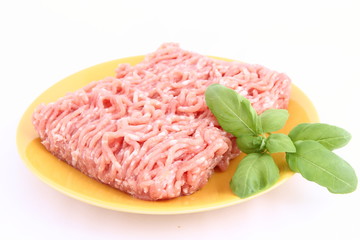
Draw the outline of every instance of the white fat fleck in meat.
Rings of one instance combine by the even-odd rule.
[[[172,145],[173,145],[177,144],[178,140],[170,140],[169,144]]]
[[[239,94],[246,97],[247,96],[249,95],[248,91],[245,89],[240,91],[239,90]]]
[[[165,119],[166,121],[171,123],[173,120],[173,115],[168,115]]]
[[[71,152],[72,158],[72,162],[70,163],[74,166],[76,166],[77,160],[79,155],[79,151],[77,150]]]
[[[196,160],[197,165],[198,164],[202,164],[204,161],[205,163],[206,157],[202,157]]]
[[[113,161],[112,163],[115,167],[116,169],[120,169],[121,167],[120,163],[116,161]]]
[[[182,85],[187,85],[193,81],[190,80],[186,80],[182,82]]]
[[[173,125],[172,128],[174,131],[180,131],[181,130],[179,126],[175,125]]]
[[[59,134],[55,134],[54,132],[53,137],[55,140],[55,141],[59,142],[64,140],[65,138],[65,137]]]
[[[234,90],[237,92],[241,95],[245,96],[249,94],[248,93],[247,90],[242,87],[243,86],[239,86]]]
[[[127,138],[128,137],[132,140],[136,141],[140,141],[140,137],[134,134],[127,134]]]
[[[158,137],[159,136],[166,136],[167,134],[167,133],[163,131],[164,132],[159,133]]]
[[[267,109],[272,107],[274,105],[274,101],[268,97],[265,97],[264,99],[263,108]]]

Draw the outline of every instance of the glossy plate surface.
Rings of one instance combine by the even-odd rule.
[[[274,155],[277,163],[280,169],[280,178],[276,185],[264,192],[258,194],[246,199],[241,199],[234,195],[230,190],[229,183],[238,163],[244,155],[241,155],[232,161],[228,170],[224,172],[216,172],[210,179],[206,186],[192,195],[181,197],[175,199],[155,202],[139,200],[90,178],[50,154],[42,145],[31,123],[31,117],[35,107],[41,103],[48,103],[54,101],[68,92],[74,91],[84,86],[90,82],[98,80],[108,76],[114,76],[117,65],[121,63],[125,63],[136,64],[142,60],[144,56],[135,56],[111,61],[96,65],[74,74],[60,81],[41,94],[28,108],[24,114],[19,124],[17,132],[17,143],[19,154],[29,169],[38,177],[43,181],[52,187],[67,195],[84,202],[109,209],[126,212],[149,214],[175,214],[197,212],[220,208],[240,203],[251,199],[271,190],[276,187],[294,174],[287,167],[283,154]],[[318,117],[314,106],[304,93],[297,86],[292,85],[291,97],[289,107],[290,118],[282,132],[287,133],[291,128],[300,123],[305,122],[318,122]]]

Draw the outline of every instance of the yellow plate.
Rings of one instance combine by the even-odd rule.
[[[67,195],[84,202],[109,209],[126,212],[149,214],[175,214],[197,212],[220,208],[240,203],[260,195],[278,186],[294,174],[287,167],[283,154],[274,155],[277,163],[280,169],[280,178],[276,185],[264,192],[258,194],[246,199],[240,199],[232,193],[229,186],[229,182],[243,154],[232,161],[228,170],[224,172],[216,172],[211,178],[206,186],[192,195],[181,197],[175,199],[155,202],[139,200],[88,177],[50,154],[42,145],[31,123],[31,117],[35,107],[41,103],[48,103],[53,101],[69,92],[74,91],[84,86],[90,82],[98,80],[108,76],[113,76],[117,65],[121,63],[126,63],[135,64],[143,60],[143,56],[136,56],[107,62],[88,68],[72,75],[62,80],[51,87],[37,98],[29,107],[24,114],[19,124],[17,131],[17,145],[20,156],[31,171],[43,181],[52,187]],[[316,111],[312,103],[300,89],[292,85],[291,97],[289,106],[290,118],[283,132],[287,133],[294,126],[302,122],[318,122],[318,117]]]

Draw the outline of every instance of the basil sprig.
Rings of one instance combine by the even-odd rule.
[[[205,93],[206,104],[214,115],[222,128],[236,137],[236,142],[240,150],[247,154],[240,162],[230,183],[231,190],[241,198],[246,198],[269,188],[279,180],[279,169],[271,155],[273,153],[286,152],[286,161],[292,171],[300,173],[304,178],[327,188],[331,193],[349,193],[355,191],[358,181],[354,169],[344,160],[331,151],[344,146],[351,140],[351,134],[339,127],[321,123],[302,123],[293,128],[288,135],[280,133],[271,133],[283,128],[289,116],[288,111],[284,109],[269,109],[258,115],[248,99],[240,95],[235,91],[219,84],[212,84],[207,89]]]

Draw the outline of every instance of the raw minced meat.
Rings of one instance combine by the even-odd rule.
[[[204,92],[210,84],[219,83],[233,89],[249,99],[258,113],[270,108],[286,108],[289,100],[291,80],[284,74],[275,72],[259,65],[254,65],[237,62],[228,62],[214,59],[181,49],[177,44],[167,43],[149,55],[138,65],[120,64],[116,70],[116,76],[90,83],[74,93],[70,93],[53,103],[40,105],[33,114],[33,123],[41,138],[43,145],[54,155],[91,177],[140,199],[149,200],[169,199],[193,193],[205,185],[215,169],[226,170],[230,160],[239,154],[234,137],[222,130],[205,104]]]

